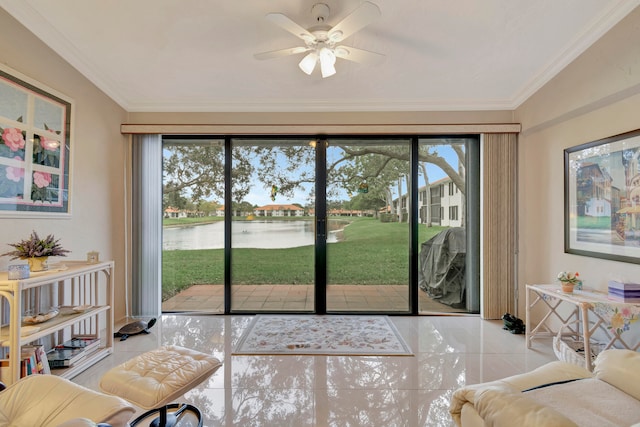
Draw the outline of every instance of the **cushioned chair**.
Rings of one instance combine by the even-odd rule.
[[[97,392],[76,384],[70,381],[54,375],[33,375],[21,379],[0,393],[0,426],[23,427],[75,427],[94,426],[98,423],[102,423],[116,427],[126,426],[136,409],[121,398]]]

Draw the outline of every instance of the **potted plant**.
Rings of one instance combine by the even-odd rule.
[[[561,282],[562,291],[566,293],[572,293],[575,285],[576,285],[580,282],[579,273],[577,272],[563,272],[558,273],[557,279]]]
[[[62,247],[59,242],[60,239],[56,239],[52,234],[43,239],[34,231],[33,231],[29,239],[23,240],[17,243],[9,243],[15,249],[0,256],[12,256],[11,260],[18,259],[27,259],[31,271],[42,271],[48,269],[47,260],[49,256],[65,256],[70,252]]]

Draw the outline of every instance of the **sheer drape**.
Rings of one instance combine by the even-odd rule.
[[[131,313],[132,317],[155,317],[161,314],[161,294],[162,216],[162,135],[133,135],[132,157],[133,161],[132,170],[132,278]]]

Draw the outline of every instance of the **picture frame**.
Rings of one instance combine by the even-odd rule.
[[[40,218],[69,218],[71,214],[71,185],[72,127],[73,101],[64,95],[0,63],[0,217],[19,218],[31,217]]]
[[[640,129],[564,149],[565,252],[580,255],[631,263],[640,264]]]

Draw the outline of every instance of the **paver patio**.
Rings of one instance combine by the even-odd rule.
[[[296,312],[305,311],[312,312],[314,308],[314,285],[232,285],[232,311],[289,311]],[[407,286],[401,285],[328,285],[327,290],[327,311],[406,311],[408,306]],[[194,285],[162,303],[162,312],[183,312],[224,313],[224,289],[223,285]],[[421,289],[419,295],[419,313],[466,313],[464,309],[457,309],[441,303],[428,297]]]

